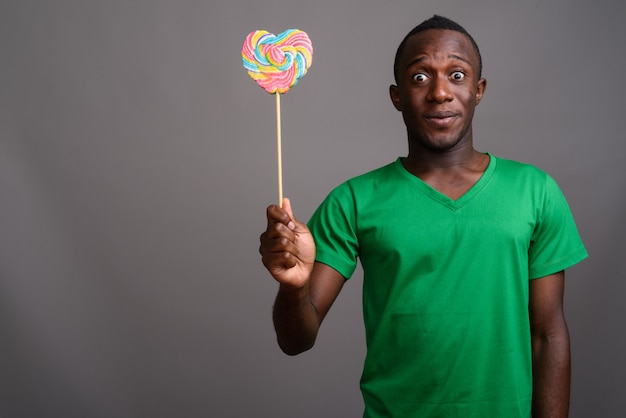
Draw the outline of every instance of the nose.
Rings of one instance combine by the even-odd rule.
[[[451,101],[453,97],[450,88],[449,82],[446,77],[437,76],[437,77],[433,79],[429,87],[428,96],[427,98],[432,101],[439,103],[443,103],[447,101]]]

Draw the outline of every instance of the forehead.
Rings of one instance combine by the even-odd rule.
[[[469,38],[462,33],[456,31],[445,29],[429,29],[411,36],[407,41],[399,61],[401,69],[416,58],[420,56],[435,58],[446,58],[450,56],[457,56],[462,58],[471,64],[474,68],[478,68],[478,56]]]

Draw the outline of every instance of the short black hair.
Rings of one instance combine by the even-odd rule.
[[[469,38],[478,56],[479,66],[478,78],[480,78],[482,74],[482,58],[477,44],[473,38],[462,26],[448,18],[437,15],[434,16],[424,21],[414,28],[407,34],[398,47],[394,61],[394,76],[396,83],[398,83],[399,75],[399,59],[409,38],[416,34],[427,30],[436,29],[443,29],[452,30],[461,33]]]

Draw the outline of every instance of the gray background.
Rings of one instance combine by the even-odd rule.
[[[566,308],[573,342],[572,417],[624,417],[625,376],[624,295],[626,149],[624,88],[626,7],[619,1],[388,1],[186,0],[182,1],[4,0],[0,7],[0,417],[350,417],[363,412],[357,384],[365,351],[360,306],[360,270],[346,287],[330,313],[313,350],[296,358],[284,356],[276,346],[270,316],[276,286],[260,264],[258,236],[264,227],[265,207],[276,200],[274,99],[248,78],[240,62],[241,42],[250,31],[261,28],[276,33],[292,27],[308,31],[316,51],[310,72],[283,99],[285,194],[292,199],[297,215],[305,221],[328,191],[342,181],[406,154],[405,126],[387,96],[396,45],[415,24],[437,12],[457,20],[472,33],[482,50],[488,87],[474,122],[477,149],[535,164],[553,175],[566,193],[591,258],[567,272]]]

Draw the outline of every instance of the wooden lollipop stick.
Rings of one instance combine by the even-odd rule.
[[[282,156],[281,133],[281,121],[280,98],[280,92],[275,92],[276,100],[276,112],[277,134],[277,151],[278,173],[278,203],[280,207],[282,207],[283,199],[283,192],[282,169]]]

